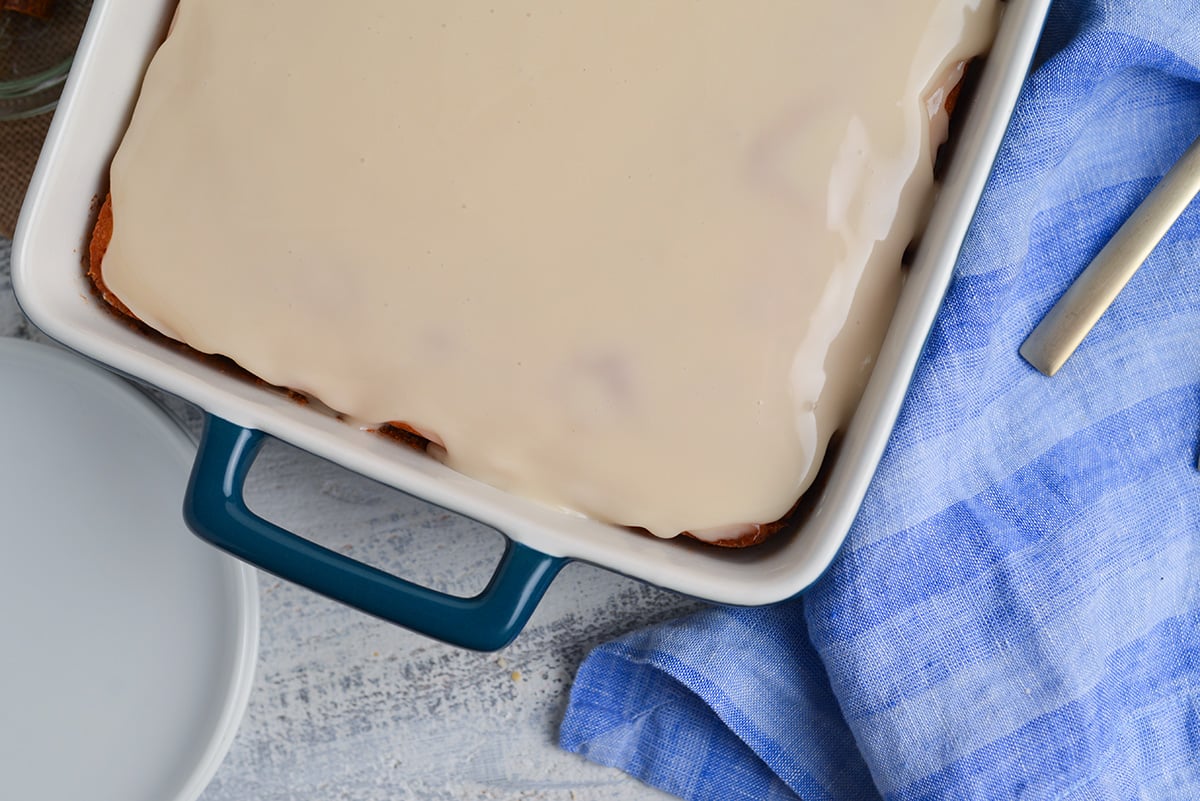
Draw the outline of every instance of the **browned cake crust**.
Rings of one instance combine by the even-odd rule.
[[[115,310],[128,318],[136,319],[132,313],[118,297],[108,289],[102,274],[102,262],[112,237],[113,227],[112,201],[111,194],[107,194],[101,207],[89,244],[87,274],[99,296]]]

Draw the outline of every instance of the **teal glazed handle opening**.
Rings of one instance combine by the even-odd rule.
[[[307,540],[253,513],[244,501],[244,482],[267,435],[209,414],[206,421],[184,501],[184,517],[189,527],[202,539],[256,567],[366,613],[453,645],[480,651],[498,650],[511,642],[522,629],[566,559],[545,554],[509,539],[504,553],[487,587],[476,596],[464,598],[443,593],[392,575]]]

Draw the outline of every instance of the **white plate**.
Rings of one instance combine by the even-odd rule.
[[[10,799],[87,799],[91,801],[191,801],[200,795],[229,748],[249,696],[257,648],[258,600],[255,572],[199,541],[184,527],[179,510],[195,448],[186,435],[146,398],[120,380],[65,352],[23,341],[0,338],[0,638],[0,794]]]

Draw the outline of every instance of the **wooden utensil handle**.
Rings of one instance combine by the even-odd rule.
[[[1200,191],[1200,138],[1198,138],[1073,283],[1023,343],[1019,352],[1030,364],[1048,376],[1053,375],[1067,360],[1191,201]]]

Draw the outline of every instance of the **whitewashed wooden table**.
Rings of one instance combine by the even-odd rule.
[[[557,749],[557,733],[575,670],[589,648],[629,630],[694,609],[697,603],[587,565],[573,564],[562,570],[516,643],[496,654],[479,654],[449,647],[381,622],[260,572],[261,634],[256,676],[248,710],[228,757],[202,797],[203,801],[296,801],[311,799],[455,801],[462,799],[565,799],[571,801],[625,801],[669,798],[614,770],[600,767]],[[268,443],[252,472],[247,493],[249,503],[265,516],[312,539],[397,574],[446,591],[469,595],[482,588],[503,547],[499,534],[278,443]],[[0,336],[47,340],[20,315],[9,281],[10,242],[0,238]],[[202,418],[194,406],[151,392],[195,434]]]

